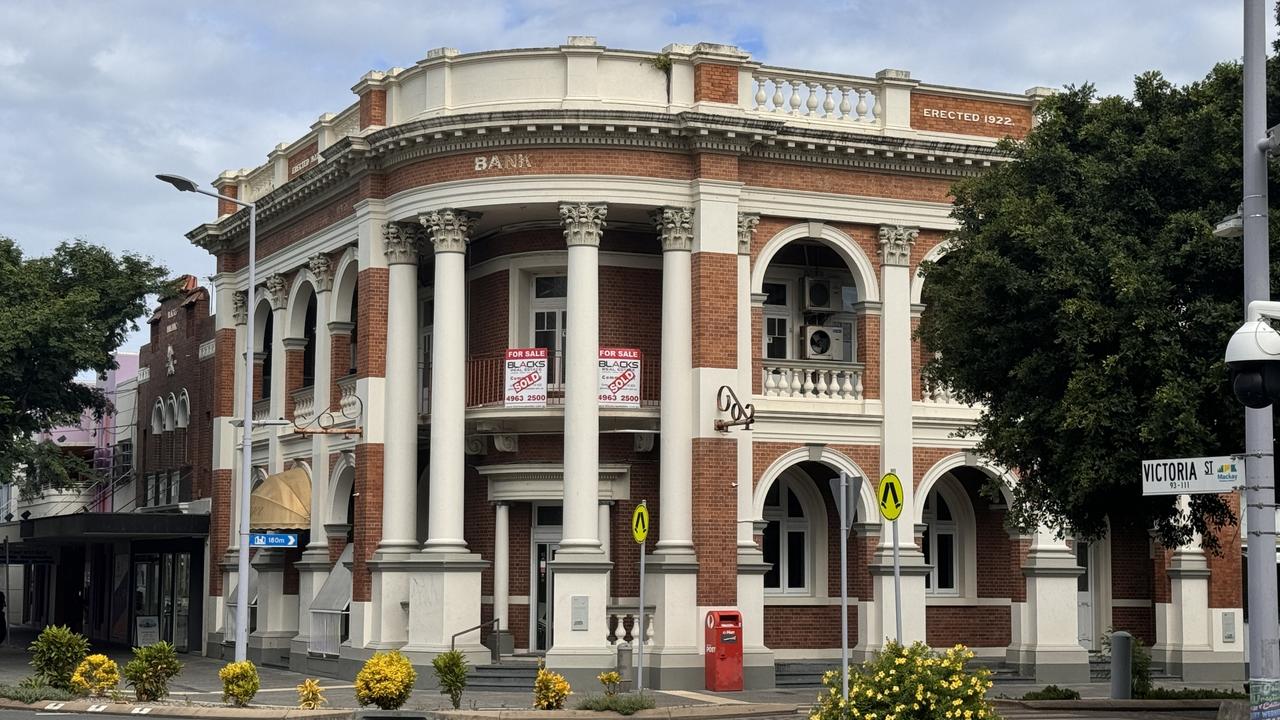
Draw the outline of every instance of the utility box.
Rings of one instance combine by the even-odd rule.
[[[743,651],[742,618],[740,612],[728,610],[713,611],[707,612],[705,626],[705,681],[706,689],[714,691],[743,691]]]

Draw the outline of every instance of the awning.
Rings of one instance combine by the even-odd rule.
[[[352,575],[346,564],[353,560],[353,544],[347,544],[338,560],[335,564],[311,605],[311,610],[318,612],[339,612],[348,609],[352,596]]]
[[[251,494],[250,523],[254,530],[308,529],[310,525],[310,512],[312,491],[310,477],[305,469],[293,468],[280,473],[268,476]]]

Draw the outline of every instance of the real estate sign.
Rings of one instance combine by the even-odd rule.
[[[599,405],[603,407],[617,407],[640,408],[641,351],[637,349],[609,348],[599,348],[599,384],[598,395]]]
[[[546,348],[512,348],[505,351],[505,381],[504,404],[508,407],[545,407],[547,398],[548,352]]]

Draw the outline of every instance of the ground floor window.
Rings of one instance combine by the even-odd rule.
[[[763,538],[763,548],[764,561],[772,565],[763,578],[766,592],[781,593],[803,593],[808,591],[811,561],[809,543],[810,530],[809,520],[793,485],[797,480],[784,475],[775,482],[766,496],[763,519],[767,522]]]
[[[944,498],[935,487],[926,497],[923,514],[923,521],[926,527],[922,540],[922,548],[926,563],[932,566],[930,573],[926,577],[926,591],[931,594],[940,595],[953,595],[958,593],[957,575],[958,559],[958,549],[956,524],[950,507]]]

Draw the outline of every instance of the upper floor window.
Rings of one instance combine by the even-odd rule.
[[[533,347],[546,348],[548,352],[548,380],[550,385],[561,385],[564,377],[563,358],[565,347],[567,312],[567,275],[540,275],[533,278],[532,288],[530,328],[531,332],[530,342]]]

